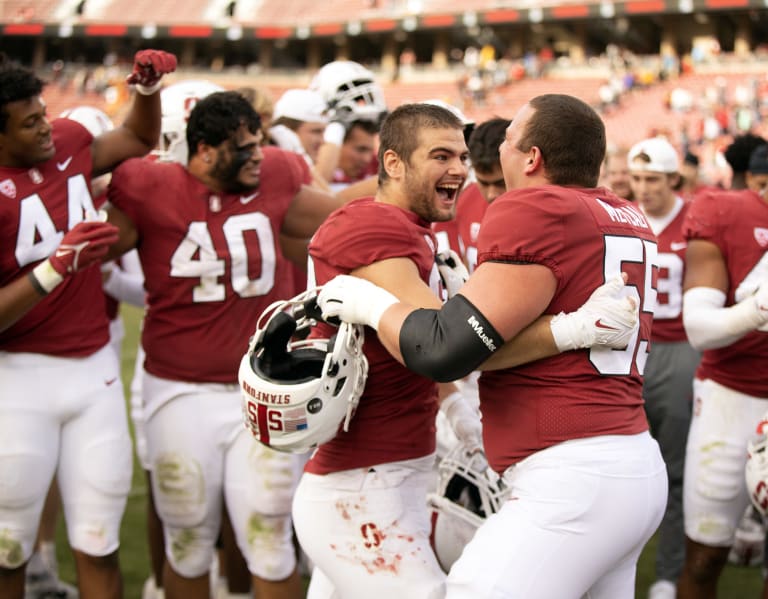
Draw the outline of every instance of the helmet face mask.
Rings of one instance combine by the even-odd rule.
[[[745,478],[748,492],[753,505],[764,519],[768,514],[768,453],[766,449],[768,445],[768,413],[766,413],[758,424],[756,432],[757,436],[748,442],[748,457],[745,468]]]
[[[187,80],[168,86],[161,91],[161,133],[157,149],[153,153],[160,161],[187,164],[188,158],[188,151],[186,139],[186,126],[191,111],[199,100],[214,92],[224,91],[224,88],[208,81],[202,80]]]
[[[310,88],[318,92],[327,103],[331,120],[339,121],[347,125],[358,120],[370,121],[379,124],[387,112],[383,90],[376,81],[373,73],[358,63],[351,61],[334,61],[323,66],[310,83]]]
[[[443,569],[447,572],[487,517],[499,511],[508,497],[509,491],[499,476],[488,467],[484,456],[477,452],[469,452],[463,445],[458,445],[441,460],[438,469],[437,491],[428,495],[428,503],[432,510],[432,533],[433,545],[437,559]]]
[[[295,330],[308,328],[313,323],[304,306],[315,295],[313,290],[289,300],[274,303],[262,313],[248,350],[241,360],[238,378],[242,395],[245,424],[258,441],[276,450],[297,453],[303,453],[331,439],[341,431],[346,431],[365,386],[368,364],[362,349],[364,339],[362,326],[342,323],[335,334],[327,339],[295,339]]]

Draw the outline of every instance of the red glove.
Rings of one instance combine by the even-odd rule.
[[[149,50],[141,50],[136,53],[134,59],[133,71],[126,79],[127,83],[136,85],[136,90],[144,95],[149,95],[156,92],[160,87],[160,82],[163,75],[175,71],[177,63],[176,55],[159,50]]]
[[[49,293],[69,275],[84,269],[101,260],[107,254],[108,248],[118,240],[118,228],[110,223],[104,222],[85,221],[79,223],[64,235],[61,243],[54,254],[40,264],[30,273],[33,285],[40,291],[45,294]]]

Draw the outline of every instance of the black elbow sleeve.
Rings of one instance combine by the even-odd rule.
[[[439,382],[448,382],[461,378],[474,370],[502,345],[504,340],[482,314],[463,295],[456,295],[444,304],[441,310],[421,309],[414,311],[406,318],[401,329],[399,339],[400,349],[406,366],[412,371]]]

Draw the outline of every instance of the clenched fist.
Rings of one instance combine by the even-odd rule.
[[[138,92],[144,95],[151,95],[160,89],[162,76],[175,70],[177,65],[176,55],[160,50],[147,49],[138,51],[135,55],[134,59],[133,72],[126,78],[127,83],[135,85]]]

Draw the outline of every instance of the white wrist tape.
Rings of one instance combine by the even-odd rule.
[[[765,323],[765,318],[758,307],[755,295],[751,295],[740,302],[725,308],[726,294],[719,290],[707,287],[696,287],[685,292],[683,299],[683,322],[689,342],[696,350],[714,349],[728,346]]]
[[[35,284],[47,294],[57,287],[62,282],[64,277],[55,270],[48,259],[46,259],[35,267],[29,274],[33,281],[33,285]]]
[[[392,294],[383,288],[374,287],[367,299],[368,306],[367,323],[370,327],[378,331],[379,323],[384,312],[391,306],[400,301]]]
[[[140,84],[136,84],[135,87],[136,91],[142,95],[148,96],[153,94],[160,90],[162,86],[162,80],[158,80],[156,83],[151,86],[147,86]]]
[[[341,147],[343,144],[346,133],[344,125],[338,122],[330,122],[326,127],[324,134],[324,142],[332,144]]]

